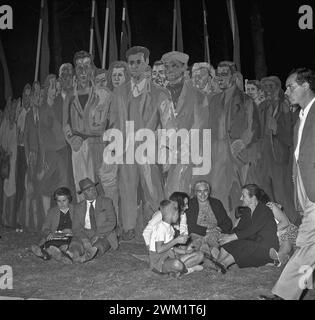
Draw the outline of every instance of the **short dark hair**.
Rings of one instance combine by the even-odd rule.
[[[143,53],[144,55],[144,60],[149,59],[150,52],[147,48],[140,46],[134,46],[127,50],[126,54],[126,58],[128,61],[128,58],[130,55],[134,55],[139,53]]]
[[[265,204],[269,202],[270,202],[270,198],[265,192],[265,191],[255,184],[247,184],[242,187],[242,189],[244,189],[248,190],[248,193],[250,197],[256,196],[257,200]]]
[[[176,201],[178,204],[178,208],[179,212],[183,212],[182,211],[185,205],[184,200],[186,197],[189,201],[189,197],[187,193],[183,192],[173,192],[169,198],[169,200],[174,201]]]
[[[315,95],[315,73],[312,69],[304,67],[300,67],[302,68],[296,68],[292,70],[289,74],[289,76],[296,74],[296,82],[300,85],[301,85],[306,82],[309,84],[311,92],[312,91]]]
[[[67,187],[61,187],[57,189],[54,192],[53,197],[55,201],[57,200],[57,196],[66,196],[68,199],[70,203],[72,201],[72,197],[71,192]]]
[[[160,203],[160,207],[159,205],[160,209],[160,210],[164,209],[172,203],[172,201],[167,199],[162,200]]]

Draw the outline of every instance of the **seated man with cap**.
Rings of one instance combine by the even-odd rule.
[[[112,200],[102,195],[98,195],[96,188],[97,183],[92,182],[88,177],[79,182],[80,191],[79,192],[83,194],[85,199],[79,203],[74,208],[74,214],[73,229],[74,237],[69,249],[71,253],[74,262],[85,262],[94,258],[97,254],[102,255],[111,248],[115,251],[118,247],[118,242],[115,230],[116,226],[116,215]]]
[[[172,51],[163,55],[161,60],[164,62],[168,84],[166,87],[170,93],[170,99],[167,104],[161,105],[159,109],[162,127],[166,129],[175,129],[175,136],[182,129],[189,131],[192,129],[200,129],[204,128],[204,121],[208,119],[208,102],[206,96],[194,87],[191,80],[186,80],[185,75],[189,58],[187,54],[176,51]],[[177,143],[177,148],[173,148],[171,142],[166,148],[170,150],[170,165],[163,167],[167,174],[165,189],[166,196],[170,196],[173,192],[178,191],[185,192],[189,194],[191,190],[191,186],[195,181],[196,176],[192,176],[192,162],[183,164],[184,152],[187,148],[188,141],[183,141]],[[202,139],[199,139],[201,146],[202,144]]]

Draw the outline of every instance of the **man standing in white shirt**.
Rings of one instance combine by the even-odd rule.
[[[299,68],[291,72],[286,82],[286,93],[291,104],[299,104],[301,108],[299,119],[295,127],[294,141],[295,151],[293,155],[293,177],[299,205],[303,213],[302,222],[300,226],[296,242],[297,249],[287,264],[272,291],[273,297],[261,296],[260,298],[266,300],[298,300],[304,289],[309,289],[313,287],[313,281],[312,277],[315,266],[315,161],[315,128],[314,124],[315,118],[315,72],[309,69],[303,68]]]

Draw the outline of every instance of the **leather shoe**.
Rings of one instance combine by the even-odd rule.
[[[127,232],[123,232],[122,235],[122,240],[125,241],[129,241],[133,239],[134,237],[135,239],[135,230],[133,229],[128,230]]]
[[[261,295],[259,296],[259,300],[284,300],[284,299],[276,295],[271,296]]]

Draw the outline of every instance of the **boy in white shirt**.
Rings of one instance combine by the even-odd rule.
[[[159,273],[167,274],[172,273],[178,276],[178,275],[190,273],[194,271],[200,271],[204,268],[200,264],[203,260],[203,253],[199,251],[194,252],[185,248],[180,248],[174,247],[178,244],[185,244],[188,239],[188,235],[180,235],[176,238],[174,238],[175,232],[172,225],[176,223],[178,219],[178,205],[176,201],[164,200],[160,204],[160,208],[162,215],[162,220],[156,223],[153,229],[149,243],[149,251],[150,267],[152,271]]]

